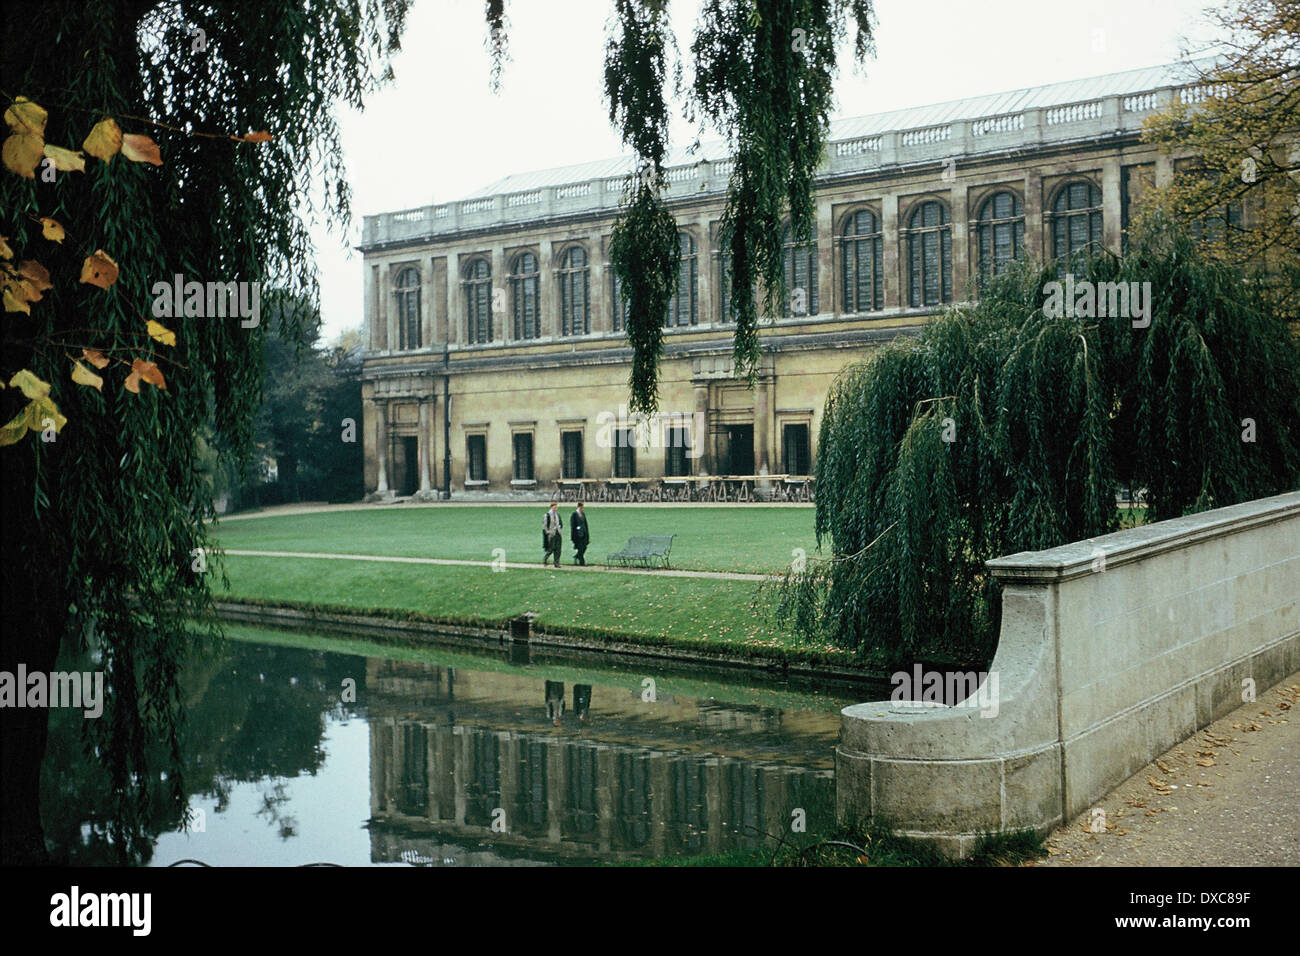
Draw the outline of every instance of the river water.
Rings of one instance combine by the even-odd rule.
[[[216,866],[312,864],[427,866],[584,864],[707,854],[776,844],[781,834],[830,832],[834,825],[833,754],[841,707],[876,695],[672,672],[649,662],[624,667],[526,655],[378,646],[337,637],[230,626],[226,643],[190,666],[184,678],[186,815],[160,804],[136,863],[159,866],[190,860]],[[56,858],[81,863],[111,862],[105,799],[91,796],[95,771],[78,747],[75,721],[53,721],[42,809]]]

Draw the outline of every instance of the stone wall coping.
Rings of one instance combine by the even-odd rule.
[[[1036,552],[1022,552],[993,559],[985,564],[1000,582],[1024,584],[1061,582],[1093,573],[1099,557],[1109,568],[1184,548],[1214,538],[1228,536],[1262,524],[1268,524],[1300,514],[1300,490],[1125,530]]]

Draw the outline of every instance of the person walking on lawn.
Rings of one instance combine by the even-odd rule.
[[[575,565],[585,566],[585,552],[590,540],[588,525],[584,510],[584,503],[579,501],[571,518],[571,537],[575,550]]]
[[[557,510],[557,505],[553,502],[543,519],[543,542],[544,552],[543,565],[546,565],[548,558],[554,556],[555,566],[559,568],[563,526],[562,520]]]

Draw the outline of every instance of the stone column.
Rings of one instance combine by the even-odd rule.
[[[369,351],[379,351],[379,329],[377,303],[377,268],[369,265],[364,272],[363,310],[365,327],[367,336],[367,347]]]
[[[539,338],[559,338],[560,332],[558,295],[554,271],[558,264],[554,259],[554,245],[550,239],[542,239],[540,243],[537,257],[539,273],[538,284],[538,302],[537,329]]]
[[[882,226],[883,292],[885,309],[905,306],[907,302],[901,266],[902,250],[899,217],[899,197],[891,194],[882,197],[881,212]]]
[[[435,259],[427,258],[420,263],[421,285],[420,313],[421,319],[421,348],[427,349],[432,347],[435,337]]]
[[[770,397],[771,378],[768,373],[761,372],[755,391],[754,421],[755,457],[756,474],[765,475],[770,474],[769,439]]]
[[[1026,172],[1024,183],[1025,253],[1028,258],[1042,261],[1044,257],[1045,238],[1044,233],[1042,177],[1040,171],[1032,169]]]
[[[433,490],[431,473],[434,447],[432,424],[433,399],[421,397],[419,401],[419,423],[418,448],[420,487],[415,497],[419,500],[431,500],[437,497]]]
[[[387,474],[388,442],[387,425],[388,405],[386,401],[380,400],[375,400],[372,405],[375,411],[376,431],[376,458],[378,474],[376,487],[374,491],[367,499],[374,500],[393,497],[394,493],[389,489]]]
[[[834,296],[835,285],[834,278],[835,244],[832,203],[829,197],[823,196],[816,199],[816,220],[814,238],[817,243],[817,265],[818,271],[817,284],[819,301],[817,310],[819,314],[830,315],[839,312]],[[812,314],[810,295],[809,300],[809,314]]]
[[[709,475],[708,441],[709,384],[707,380],[695,380],[693,384],[695,401],[695,412],[691,438],[692,444],[691,450],[693,466],[692,473],[698,476],[705,476]]]
[[[590,328],[593,335],[611,328],[609,314],[609,296],[613,291],[607,286],[610,280],[603,254],[600,232],[594,232],[588,238],[586,245],[589,265],[588,280],[588,306],[590,313]]]
[[[494,327],[492,338],[493,342],[509,342],[513,340],[513,328],[511,311],[511,298],[503,246],[495,246],[491,252],[491,268],[492,278],[489,308],[491,309],[492,323]],[[496,311],[495,307],[499,300],[504,306],[502,311]]]
[[[384,263],[381,267],[381,310],[386,331],[386,348],[390,351],[398,351],[400,344],[397,310],[394,306],[392,284],[392,269],[390,264]]]
[[[446,257],[447,285],[447,344],[454,345],[461,343],[466,321],[464,307],[462,303],[461,264],[457,252],[451,250]]]
[[[1106,249],[1119,255],[1121,249],[1122,223],[1121,180],[1122,172],[1120,160],[1117,156],[1104,160],[1101,179],[1103,226],[1103,244]]]
[[[953,272],[952,281],[953,301],[964,301],[971,272],[971,262],[969,236],[968,186],[964,183],[959,182],[952,185],[949,195],[951,214]]]
[[[715,260],[714,250],[710,230],[710,221],[707,213],[701,213],[695,224],[697,244],[697,302],[700,325],[716,323],[720,317],[715,315],[718,303],[713,293],[712,270]]]

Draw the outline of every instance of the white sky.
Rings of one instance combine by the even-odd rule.
[[[609,122],[603,95],[603,60],[611,0],[507,0],[509,60],[497,95],[492,94],[482,0],[415,0],[394,68],[396,80],[371,97],[364,113],[347,110],[340,115],[343,146],[353,192],[354,220],[346,238],[319,225],[315,232],[322,293],[323,339],[329,340],[362,323],[362,263],[356,250],[363,216],[458,199],[508,174],[616,156],[625,152]],[[877,57],[856,70],[844,65],[836,84],[838,116],[854,116],[1161,64],[1177,59],[1185,44],[1196,52],[1212,37],[1202,13],[1209,0],[875,0]],[[700,0],[672,0],[670,8],[679,47],[688,60],[683,82],[690,84],[689,51]],[[697,132],[677,109],[672,147],[690,145]]]

